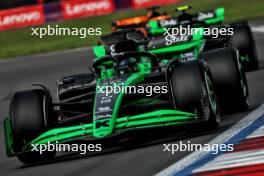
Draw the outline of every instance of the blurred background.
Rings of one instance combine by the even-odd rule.
[[[98,36],[91,36],[81,40],[79,36],[47,36],[41,39],[37,36],[32,36],[30,27],[46,27],[48,24],[61,27],[92,28],[102,28],[103,35],[110,32],[112,20],[128,17],[146,14],[146,8],[153,6],[162,6],[161,11],[167,12],[172,15],[177,15],[176,8],[178,6],[187,4],[192,6],[192,12],[212,9],[220,6],[225,7],[226,11],[225,16],[227,22],[260,18],[264,15],[264,0],[25,0],[0,0],[0,58],[7,58],[46,52],[65,49],[90,46],[96,44]]]
[[[12,8],[21,6],[34,5],[38,3],[43,3],[43,1],[37,0],[29,0],[25,1],[21,0],[2,0],[0,3],[0,8],[3,9]]]

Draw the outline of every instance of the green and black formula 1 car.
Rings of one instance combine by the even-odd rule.
[[[116,55],[106,55],[105,51],[101,48],[95,48],[96,54],[103,56],[94,60],[93,65],[94,73],[64,77],[57,83],[58,87],[58,103],[53,103],[49,90],[42,85],[37,84],[41,89],[36,89],[18,92],[14,94],[11,101],[10,108],[10,116],[6,118],[4,122],[6,142],[6,148],[8,156],[17,156],[19,160],[25,163],[33,163],[49,159],[55,156],[55,152],[46,152],[41,154],[32,150],[32,144],[64,143],[87,137],[94,139],[104,139],[123,132],[156,127],[162,127],[179,125],[199,122],[207,128],[217,128],[220,122],[219,109],[218,101],[215,94],[215,87],[211,72],[207,65],[201,60],[191,60],[187,62],[182,62],[179,60],[172,60],[166,63],[161,59],[149,52],[138,50],[138,45],[135,41],[129,40],[115,44]],[[118,86],[127,89],[126,91],[106,91],[112,89]]]
[[[250,27],[247,22],[243,22],[221,25],[223,24],[217,25],[209,26],[202,21],[192,21],[190,18],[190,21],[184,21],[184,23],[180,23],[172,22],[176,19],[164,19],[166,20],[156,21],[150,21],[147,28],[146,29],[147,36],[157,36],[164,35],[168,29],[179,28],[179,26],[186,26],[186,25],[192,28],[201,27],[202,27],[206,28],[210,30],[217,29],[224,29],[228,31],[228,30],[232,30],[233,35],[227,35],[226,38],[229,39],[229,42],[231,46],[237,48],[239,51],[241,56],[243,56],[241,61],[243,66],[246,71],[249,71],[258,69],[259,63],[258,58],[255,41]],[[221,34],[219,34],[222,38]],[[196,20],[196,18],[193,19]]]
[[[205,60],[210,69],[213,74],[213,79],[216,84],[220,105],[222,112],[228,112],[230,107],[235,110],[246,109],[248,106],[248,90],[245,72],[242,66],[242,62],[246,59],[240,54],[239,50],[232,46],[228,37],[224,36],[216,38],[210,38],[210,36],[204,37],[203,28],[196,28],[201,32],[194,33],[193,35],[177,36],[169,36],[169,40],[165,35],[148,38],[142,38],[144,37],[140,31],[134,29],[116,32],[102,37],[101,39],[105,45],[96,46],[93,50],[93,54],[91,57],[95,58],[102,57],[99,53],[115,55],[116,54],[115,47],[115,42],[122,41],[133,40],[142,44],[141,47],[143,51],[147,51],[155,55],[159,58],[161,58],[161,63],[166,65],[171,60],[179,60],[183,61],[196,60],[200,59]],[[227,102],[225,98],[234,96],[234,94],[236,98]],[[228,90],[228,93],[225,91]]]
[[[225,16],[225,8],[221,7],[217,8],[213,10],[209,10],[196,13],[189,13],[188,10],[192,8],[188,6],[182,6],[177,8],[176,11],[182,13],[177,16],[166,16],[166,18],[162,18],[158,19],[158,18],[151,19],[145,22],[145,25],[138,28],[138,31],[142,31],[145,37],[151,37],[156,36],[163,35],[168,28],[174,28],[182,25],[186,26],[188,25],[192,28],[201,27],[218,28],[222,26],[223,24],[229,28],[233,28],[233,35],[229,36],[229,41],[231,45],[239,50],[242,60],[242,65],[246,71],[255,70],[259,67],[258,56],[255,41],[250,27],[247,22],[240,22],[229,24],[224,24]],[[133,34],[130,34],[132,38],[137,38],[139,35],[135,33],[135,37]],[[123,26],[118,29],[124,30],[124,26]],[[163,13],[159,12],[158,15]],[[126,28],[131,28],[130,26]]]
[[[232,29],[234,35],[229,35],[213,34],[216,36],[210,35],[203,35],[203,39],[208,40],[205,42],[207,50],[210,48],[215,48],[215,44],[211,47],[212,41],[221,41],[225,40],[224,45],[228,47],[234,47],[239,51],[240,55],[240,60],[245,71],[249,71],[257,69],[259,64],[258,59],[255,41],[253,35],[249,26],[247,23],[236,23],[238,24],[226,25],[217,25],[213,27],[219,31],[228,31]],[[188,25],[192,23],[185,23],[185,25],[178,25],[165,28],[159,26],[157,21],[154,21],[156,27],[151,28],[154,35],[145,35],[145,32],[142,32],[142,29],[128,29],[120,31],[114,32],[110,34],[102,36],[98,42],[99,44],[106,45],[111,45],[124,40],[128,39],[132,39],[137,41],[148,40],[150,41],[154,39],[155,40],[158,38],[165,38],[162,36],[168,36],[167,31],[172,31],[175,29],[182,29],[186,28],[186,30],[192,30],[201,28],[205,29],[204,27],[200,27],[190,28]],[[209,28],[205,28],[208,30],[211,30]],[[170,37],[174,39],[174,36]],[[224,42],[219,42],[222,43]]]

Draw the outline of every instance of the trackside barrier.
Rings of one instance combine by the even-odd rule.
[[[177,3],[181,1],[182,0],[132,0],[132,8],[137,9],[149,7],[153,6],[157,6],[169,4]]]
[[[0,30],[5,30],[15,28],[19,28],[27,26],[38,25],[44,24],[45,22],[45,18],[44,9],[42,5],[37,5],[35,6],[30,6],[17,8],[13,9],[5,10],[0,11]]]
[[[115,11],[115,5],[113,0],[79,0],[75,1],[64,1],[61,3],[63,16],[64,19],[69,19],[82,17],[87,16],[93,16],[107,14],[111,13]]]
[[[38,5],[28,6],[4,10],[0,10],[0,31],[5,30],[24,27],[28,26],[41,25],[47,22],[51,22],[60,20],[64,20],[77,18],[91,16],[103,15],[115,12],[117,10],[130,8],[135,9],[146,8],[152,6],[171,4],[179,2],[183,0],[63,0],[57,3],[51,3],[42,5]]]

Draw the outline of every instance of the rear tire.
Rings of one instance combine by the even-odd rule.
[[[189,61],[191,62],[181,63],[177,65],[172,69],[171,78],[171,83],[172,97],[174,101],[175,107],[180,110],[197,114],[199,119],[205,121],[206,127],[210,129],[217,129],[220,123],[220,118],[218,104],[214,91],[214,85],[210,71],[201,61]]]
[[[212,73],[213,79],[215,83],[218,99],[220,104],[221,112],[229,112],[245,110],[249,107],[248,99],[249,95],[247,81],[245,73],[241,65],[239,60],[238,51],[234,49],[230,48],[220,48],[222,49],[217,49],[205,52],[201,56],[202,59],[206,61]]]
[[[251,30],[249,25],[246,23],[237,23],[239,24],[234,24],[232,25],[234,29],[234,35],[232,35],[230,41],[231,41],[231,45],[239,50],[241,56],[246,57],[248,57],[248,60],[243,61],[242,64],[245,70],[247,71],[254,70],[258,69],[259,64],[257,54],[256,46],[255,42],[254,37]]]
[[[50,115],[51,110],[49,105],[51,100],[46,96],[44,91],[40,89],[35,89],[33,90],[17,92],[12,98],[10,106],[10,115],[13,138],[14,143],[12,147],[18,158],[21,162],[29,164],[37,162],[45,161],[54,157],[56,152],[46,152],[42,154],[34,151],[23,152],[23,147],[41,134],[49,129],[52,121]]]

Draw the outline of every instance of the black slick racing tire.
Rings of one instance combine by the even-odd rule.
[[[51,107],[48,105],[49,101],[47,97],[45,97],[45,92],[41,89],[32,89],[34,90],[23,91],[15,93],[11,100],[10,107],[10,115],[11,125],[13,136],[13,149],[17,156],[20,161],[27,164],[31,164],[48,160],[55,156],[55,152],[45,152],[41,154],[39,152],[30,150],[31,151],[23,151],[23,147],[41,134],[49,129],[51,121],[48,113],[51,111],[47,109]]]
[[[171,71],[171,88],[172,96],[176,109],[197,114],[199,119],[205,122],[207,127],[211,129],[213,128],[216,129],[220,123],[220,119],[218,101],[215,94],[213,81],[212,76],[208,67],[200,61],[190,61],[176,65]]]
[[[221,49],[216,49],[208,51],[202,54],[201,58],[206,61],[211,71],[216,87],[217,94],[218,98],[220,104],[221,112],[226,113],[246,110],[249,106],[249,95],[247,81],[245,73],[241,65],[239,58],[239,53],[236,49],[232,48],[219,48]]]
[[[230,37],[231,46],[237,48],[239,51],[241,56],[245,57],[244,58],[242,61],[242,65],[246,71],[249,71],[258,69],[259,65],[258,57],[256,47],[255,41],[250,26],[247,24],[249,23],[236,23],[238,24],[233,24],[232,26],[234,29],[234,34]]]

